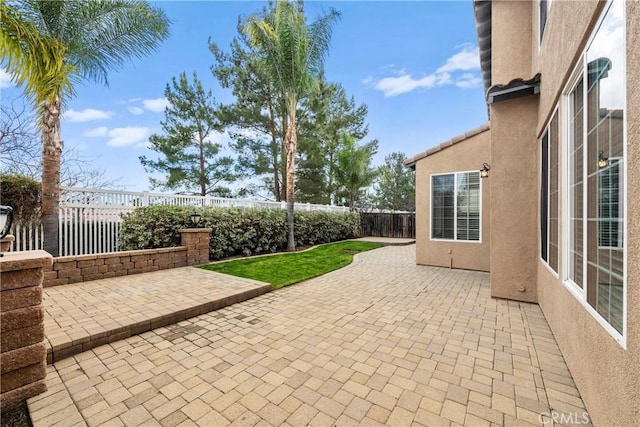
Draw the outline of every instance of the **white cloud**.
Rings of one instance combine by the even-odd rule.
[[[83,136],[88,137],[104,137],[108,135],[108,131],[107,127],[98,127],[87,130],[83,134]]]
[[[228,142],[229,138],[228,134],[226,132],[222,132],[212,131],[210,134],[205,137],[205,141],[210,143],[223,145],[226,142]]]
[[[383,92],[385,97],[391,97],[410,92],[420,88],[427,89],[448,85],[454,85],[460,88],[472,88],[479,87],[482,81],[479,75],[468,72],[461,75],[454,76],[455,72],[476,70],[480,68],[479,55],[478,48],[470,44],[464,44],[457,47],[458,51],[446,60],[445,64],[441,66],[433,73],[420,77],[414,76],[403,69],[395,72],[396,76],[377,79],[370,76],[362,80],[362,83]],[[385,66],[382,71],[388,71],[390,66]]]
[[[434,74],[428,75],[417,79],[408,74],[403,73],[396,77],[389,77],[381,79],[375,84],[374,88],[383,92],[385,97],[391,97],[410,92],[418,88],[431,88],[452,83],[449,73]]]
[[[110,111],[108,111],[93,109],[88,109],[77,111],[70,109],[63,114],[64,119],[68,120],[71,122],[86,122],[96,120],[101,120],[108,119],[114,114]]]
[[[154,112],[164,112],[165,108],[169,106],[169,103],[167,99],[163,97],[164,98],[148,99],[142,100],[143,107],[148,110]]]
[[[129,112],[134,115],[140,115],[144,113],[144,111],[142,108],[133,106],[128,108]]]
[[[436,73],[459,71],[466,71],[480,68],[479,49],[470,44],[465,44],[461,46],[461,51],[448,58],[445,64],[437,69]]]
[[[8,88],[13,86],[13,83],[10,76],[4,69],[0,69],[0,88]]]
[[[151,129],[144,127],[124,127],[120,128],[115,128],[107,132],[110,139],[107,141],[107,145],[114,147],[123,147],[142,144],[144,145],[148,140],[148,139],[151,134]]]
[[[482,79],[477,75],[470,73],[466,73],[456,79],[455,84],[457,87],[464,88],[473,88],[482,86]]]

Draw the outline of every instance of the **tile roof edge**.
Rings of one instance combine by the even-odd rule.
[[[449,147],[464,141],[483,132],[490,130],[490,123],[486,123],[478,127],[473,129],[462,134],[456,136],[412,157],[405,160],[404,163],[405,167],[412,167],[420,160],[443,150]]]

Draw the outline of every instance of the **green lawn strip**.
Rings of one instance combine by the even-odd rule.
[[[349,241],[319,246],[308,251],[242,259],[206,265],[201,268],[222,273],[260,281],[270,283],[273,289],[277,289],[325,274],[329,272],[343,267],[351,263],[354,254],[378,248],[384,245],[378,243]]]

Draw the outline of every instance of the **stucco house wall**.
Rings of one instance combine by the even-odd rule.
[[[425,265],[484,271],[489,271],[490,263],[490,227],[489,214],[491,207],[489,179],[481,179],[481,242],[473,242],[431,239],[431,174],[462,172],[479,170],[483,163],[491,164],[490,140],[490,130],[488,124],[479,128],[444,143],[407,161],[415,165],[416,177],[416,260],[418,264]]]
[[[607,131],[615,135],[591,134],[592,138],[610,138],[608,149],[620,157],[619,119],[626,117],[626,141],[625,223],[625,330],[618,336],[586,301],[573,293],[565,282],[568,272],[568,231],[562,228],[568,217],[568,153],[567,105],[564,93],[608,5],[609,1],[550,1],[544,35],[539,39],[539,1],[475,0],[479,34],[486,30],[486,6],[490,7],[491,45],[481,53],[485,89],[518,86],[540,74],[539,92],[489,104],[491,130],[466,138],[456,138],[406,162],[416,167],[417,262],[422,264],[484,269],[472,264],[472,256],[482,257],[481,264],[489,263],[492,296],[539,304],[552,330],[595,427],[640,425],[640,244],[640,96],[640,2],[628,1],[624,3],[626,30],[626,109],[611,110]],[[483,222],[482,244],[469,249],[465,244],[430,241],[430,173],[470,170],[479,167],[483,160],[491,164],[490,177],[482,180]],[[542,166],[541,139],[554,113],[558,114],[558,264],[556,273],[542,260],[541,247]],[[578,419],[582,416],[570,403],[570,396],[548,395],[549,406],[553,412]],[[543,381],[554,384],[553,366],[548,366]],[[587,257],[602,249],[589,239]],[[588,141],[587,157],[593,161],[599,155]],[[594,204],[594,194],[588,193],[587,203]],[[463,255],[450,261],[449,252]],[[547,363],[543,354],[539,354],[540,365]],[[613,65],[619,70],[620,60]]]
[[[625,111],[627,123],[627,197],[626,204],[627,238],[625,243],[627,254],[626,311],[627,329],[625,346],[617,342],[567,288],[562,282],[565,272],[561,262],[558,275],[551,272],[538,255],[537,279],[538,301],[558,343],[595,426],[617,426],[637,425],[640,421],[640,318],[640,167],[640,101],[640,3],[629,0],[626,4],[626,91],[627,107]],[[541,135],[556,106],[562,99],[562,91],[597,24],[606,2],[582,2],[578,3],[554,1],[551,5],[541,47],[534,57],[534,63],[543,76],[536,133]],[[560,261],[566,248],[560,239]],[[560,184],[560,200],[567,196]],[[559,234],[563,235],[562,220]],[[563,412],[571,411],[569,406]]]

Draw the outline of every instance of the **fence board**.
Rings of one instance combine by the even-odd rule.
[[[401,238],[415,238],[415,213],[361,213],[361,232],[362,236],[386,237]]]
[[[141,206],[164,205],[202,207],[238,207],[280,209],[286,209],[286,203],[247,199],[233,199],[205,196],[175,195],[144,192],[93,189],[73,187],[62,187],[59,212],[59,244],[61,256],[94,254],[117,251],[122,214]],[[38,224],[32,225],[23,225],[15,223],[11,229],[15,239],[10,250],[17,251],[42,249],[42,226]],[[301,203],[296,205],[296,209],[311,211],[348,212],[348,207]]]

